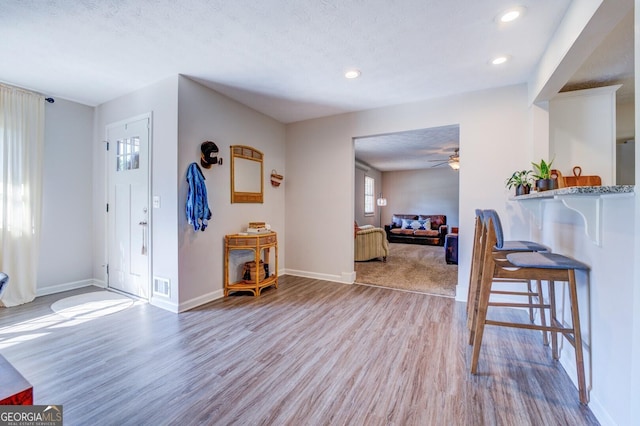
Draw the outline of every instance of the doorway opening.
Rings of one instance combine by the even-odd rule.
[[[456,239],[459,220],[459,124],[386,134],[358,137],[354,138],[355,165],[354,176],[355,187],[354,214],[356,228],[377,228],[383,231],[355,232],[355,258],[356,283],[376,285],[451,297],[455,297],[457,282],[457,256],[453,259],[447,259],[444,243],[447,238]],[[373,181],[376,202],[373,216],[366,210],[367,189],[365,181]],[[378,247],[369,234],[377,233],[386,240],[388,255],[385,263],[380,255],[385,249]],[[362,256],[360,251],[368,245],[374,246],[366,249],[370,256]]]
[[[151,217],[149,209],[149,177],[150,113],[115,123],[106,126],[107,150],[107,212],[107,288],[148,300],[150,292],[150,223]]]

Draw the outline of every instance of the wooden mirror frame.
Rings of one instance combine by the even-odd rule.
[[[263,157],[263,153],[251,147],[242,145],[230,145],[231,155],[231,203],[263,203],[264,186]],[[258,174],[252,170],[254,166],[251,162],[259,163],[259,176],[248,176]],[[254,180],[259,180],[259,182],[253,182]],[[249,180],[253,181],[247,182]]]

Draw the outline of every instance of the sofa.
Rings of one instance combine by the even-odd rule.
[[[391,223],[385,226],[385,231],[389,242],[443,246],[448,229],[445,215],[404,214],[393,214]]]
[[[383,262],[385,262],[389,252],[388,243],[385,232],[383,229],[370,226],[360,228],[356,227],[355,232],[354,257],[354,261],[365,261],[377,258],[382,258]]]

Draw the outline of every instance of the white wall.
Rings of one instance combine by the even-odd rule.
[[[189,79],[181,76],[179,80],[178,183],[178,219],[177,224],[180,273],[180,311],[222,296],[223,283],[224,235],[244,231],[250,221],[263,221],[269,223],[278,234],[279,256],[279,268],[284,270],[286,241],[284,204],[286,190],[290,181],[285,165],[285,126],[271,118],[224,96]],[[195,232],[187,222],[184,210],[188,189],[185,177],[188,166],[193,162],[199,162],[201,142],[212,140],[219,147],[219,157],[223,158],[223,165],[213,166],[209,169],[201,168],[205,177],[212,218],[206,231]],[[230,203],[230,145],[246,145],[254,147],[264,154],[264,203]],[[269,177],[273,168],[285,178],[279,187],[271,186]]]
[[[459,173],[446,165],[440,167],[421,170],[383,172],[383,189],[389,203],[383,212],[383,223],[389,224],[393,214],[441,214],[446,215],[449,228],[459,225]]]
[[[633,301],[633,315],[630,321],[630,337],[632,344],[632,348],[631,357],[632,361],[629,373],[631,381],[631,387],[630,394],[634,399],[629,410],[631,419],[640,419],[640,402],[638,398],[640,394],[640,267],[634,267],[633,286],[633,294],[631,297]],[[635,25],[634,35],[635,87],[640,87],[640,0],[635,0],[634,17]],[[634,258],[636,262],[640,251],[640,192],[636,186],[635,193],[635,202],[634,209],[635,213],[634,240]],[[635,95],[635,103],[634,118],[635,128],[640,128],[640,97]],[[640,150],[635,150],[635,163],[640,165]],[[636,167],[635,174],[635,182],[640,182],[640,168]]]
[[[93,108],[59,98],[52,104],[46,103],[43,172],[43,198],[42,229],[38,267],[37,294],[42,295],[91,284],[93,275],[93,245],[92,182]]]
[[[637,197],[626,195],[614,195],[601,198],[587,197],[580,198],[580,203],[588,203],[599,212],[592,220],[601,220],[601,241],[598,245],[592,237],[586,235],[584,218],[580,214],[566,208],[561,200],[512,201],[508,207],[508,216],[512,227],[525,228],[530,225],[529,235],[523,235],[547,245],[555,252],[574,257],[590,266],[590,272],[577,274],[579,305],[585,350],[585,368],[590,396],[590,407],[602,425],[632,425],[638,419],[631,413],[638,404],[633,378],[629,373],[637,369],[638,347],[633,345],[634,325],[638,315],[633,301],[634,291],[637,287],[637,225]],[[604,164],[606,168],[592,174],[603,174],[603,184],[612,184],[605,176],[613,170],[611,150],[615,136],[615,109],[611,88],[563,94],[559,106],[555,99],[550,102],[549,123],[550,132],[549,157],[558,154],[557,167],[563,170],[571,164],[588,165],[593,171]],[[565,340],[561,361],[568,374],[577,384],[573,349]],[[623,134],[634,128],[618,116],[618,122],[624,122]],[[568,314],[561,314],[563,321],[571,322]],[[533,143],[542,147],[543,137]]]
[[[550,101],[549,106],[550,117],[549,124],[550,131],[549,142],[550,157],[548,161],[553,160],[553,168],[558,169],[564,176],[572,176],[573,166],[580,166],[584,175],[593,175],[600,176],[602,180],[602,185],[615,185],[616,155],[616,115],[615,92],[619,86],[611,86],[560,93]]]
[[[605,197],[601,200],[602,238],[601,245],[597,245],[585,232],[585,224],[581,215],[565,207],[560,200],[511,201],[509,216],[513,222],[516,216],[523,218],[522,225],[531,224],[532,239],[551,247],[553,252],[570,256],[590,266],[590,273],[577,273],[580,318],[585,350],[585,371],[590,392],[590,407],[602,424],[623,425],[633,424],[629,409],[633,403],[630,373],[633,359],[632,334],[634,272],[637,259],[634,253],[634,197],[627,194]],[[577,383],[573,348],[565,341],[561,361],[570,377]],[[562,291],[563,285],[558,284],[558,301],[565,300],[567,293]],[[565,315],[559,314],[563,321],[571,323],[567,306]],[[598,202],[596,198],[589,198],[594,204]]]
[[[178,235],[177,228],[179,208],[178,204],[177,185],[178,175],[177,171],[178,83],[178,76],[173,76],[127,95],[108,102],[97,107],[94,132],[93,159],[93,203],[95,220],[93,231],[95,236],[93,273],[95,278],[106,281],[104,266],[106,260],[105,247],[106,216],[105,209],[106,198],[105,191],[105,150],[103,142],[105,138],[105,125],[143,114],[152,112],[151,151],[151,193],[161,197],[161,209],[151,209],[151,249],[152,275],[169,279],[171,283],[171,299],[167,302],[151,299],[152,303],[162,304],[168,309],[177,311],[178,301]]]
[[[286,197],[287,225],[287,271],[294,274],[348,282],[353,280],[353,246],[352,227],[354,207],[354,153],[352,137],[387,133],[454,124],[460,124],[459,223],[461,229],[473,230],[474,208],[494,208],[500,212],[505,210],[505,196],[504,181],[515,169],[530,164],[528,133],[531,129],[526,86],[520,85],[398,106],[365,111],[294,123],[287,126],[287,168],[289,180]],[[462,232],[459,237],[460,253],[458,298],[466,298],[471,247],[473,237],[472,232]]]

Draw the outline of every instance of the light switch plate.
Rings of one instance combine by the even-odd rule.
[[[160,196],[153,196],[153,208],[160,208],[161,203],[160,202]]]

